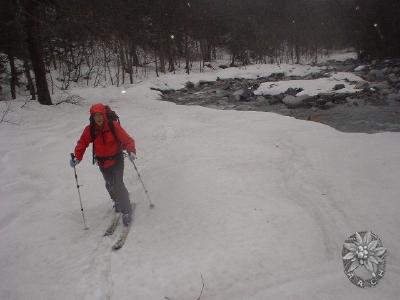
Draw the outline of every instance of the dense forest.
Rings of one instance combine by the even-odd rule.
[[[217,50],[222,49],[230,54],[231,66],[254,63],[299,62],[302,57],[315,58],[334,49],[353,47],[362,59],[367,59],[400,56],[400,0],[255,0],[251,1],[235,0],[81,0],[1,0],[0,13],[0,77],[8,77],[12,98],[16,97],[16,88],[23,76],[33,98],[37,97],[40,103],[48,105],[52,104],[48,83],[53,81],[50,70],[57,70],[62,84],[61,89],[67,89],[73,81],[84,80],[95,85],[102,78],[106,78],[113,84],[132,83],[137,68],[155,67],[155,73],[174,72],[177,66],[182,67],[189,73],[193,67],[193,62],[200,62],[200,67],[217,58]]]

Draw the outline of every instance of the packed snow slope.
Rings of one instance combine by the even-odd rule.
[[[86,99],[78,105],[64,103],[47,108],[31,101],[22,108],[22,102],[15,101],[0,128],[0,299],[105,299],[182,300],[197,299],[204,283],[201,299],[398,299],[400,288],[400,203],[400,137],[399,133],[361,134],[339,132],[325,125],[262,112],[224,111],[194,106],[178,106],[172,103],[159,101],[159,93],[149,87],[180,86],[188,79],[195,81],[202,78],[171,75],[125,87],[127,93],[121,94],[122,88],[77,89],[72,92]],[[124,247],[116,253],[110,250],[118,232],[111,238],[102,236],[111,219],[111,202],[105,190],[103,179],[97,167],[91,165],[91,148],[87,150],[84,161],[77,166],[85,215],[90,229],[84,231],[73,171],[69,166],[69,155],[88,120],[89,106],[97,101],[108,104],[119,113],[124,127],[136,139],[138,156],[137,165],[156,208],[150,210],[145,194],[129,161],[125,164],[125,181],[133,200],[137,204],[133,226]],[[341,254],[343,241],[356,231],[371,230],[379,236],[388,250],[386,274],[375,288],[361,289],[351,284],[343,272]],[[202,77],[214,78],[214,73]]]

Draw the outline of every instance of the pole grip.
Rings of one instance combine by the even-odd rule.
[[[74,161],[75,156],[74,153],[70,153],[72,161],[73,159]]]

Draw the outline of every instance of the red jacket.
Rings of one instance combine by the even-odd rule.
[[[129,136],[125,130],[121,126],[119,122],[113,121],[115,132],[121,144],[116,140],[109,127],[105,106],[102,104],[96,104],[91,107],[90,112],[92,114],[99,112],[103,114],[104,121],[102,127],[99,127],[95,122],[95,137],[93,142],[90,130],[90,125],[86,126],[75,148],[75,158],[81,161],[86,149],[90,143],[94,143],[94,148],[95,156],[100,158],[113,156],[124,150],[135,153],[136,154],[135,142],[133,138]],[[104,168],[108,168],[115,164],[115,160],[104,160],[102,163],[99,159],[99,165]]]

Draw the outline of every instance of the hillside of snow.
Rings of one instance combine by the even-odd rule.
[[[204,283],[201,299],[361,299],[398,299],[400,278],[400,205],[398,200],[400,193],[400,133],[363,134],[357,133],[342,133],[324,125],[264,112],[225,111],[195,106],[179,106],[172,103],[159,101],[159,92],[149,88],[169,88],[182,87],[186,81],[212,80],[219,76],[253,76],[275,72],[275,67],[265,65],[243,69],[231,69],[197,75],[169,75],[123,87],[73,89],[71,93],[83,98],[78,105],[63,103],[49,107],[41,106],[35,102],[12,101],[5,122],[0,124],[0,299],[106,299],[181,300],[198,299]],[[73,171],[69,165],[69,155],[88,120],[90,106],[98,101],[108,104],[119,113],[123,127],[136,139],[138,156],[137,165],[155,205],[155,209],[149,209],[146,196],[132,166],[125,160],[125,182],[136,207],[133,225],[124,248],[114,253],[110,248],[119,232],[110,238],[102,236],[112,217],[111,205],[99,169],[91,164],[91,147],[87,150],[84,161],[77,166],[84,210],[89,229],[84,231]],[[361,289],[351,284],[344,274],[341,253],[344,240],[355,231],[371,230],[379,236],[388,250],[386,274],[375,288]],[[313,71],[312,67],[280,66],[302,74]]]

